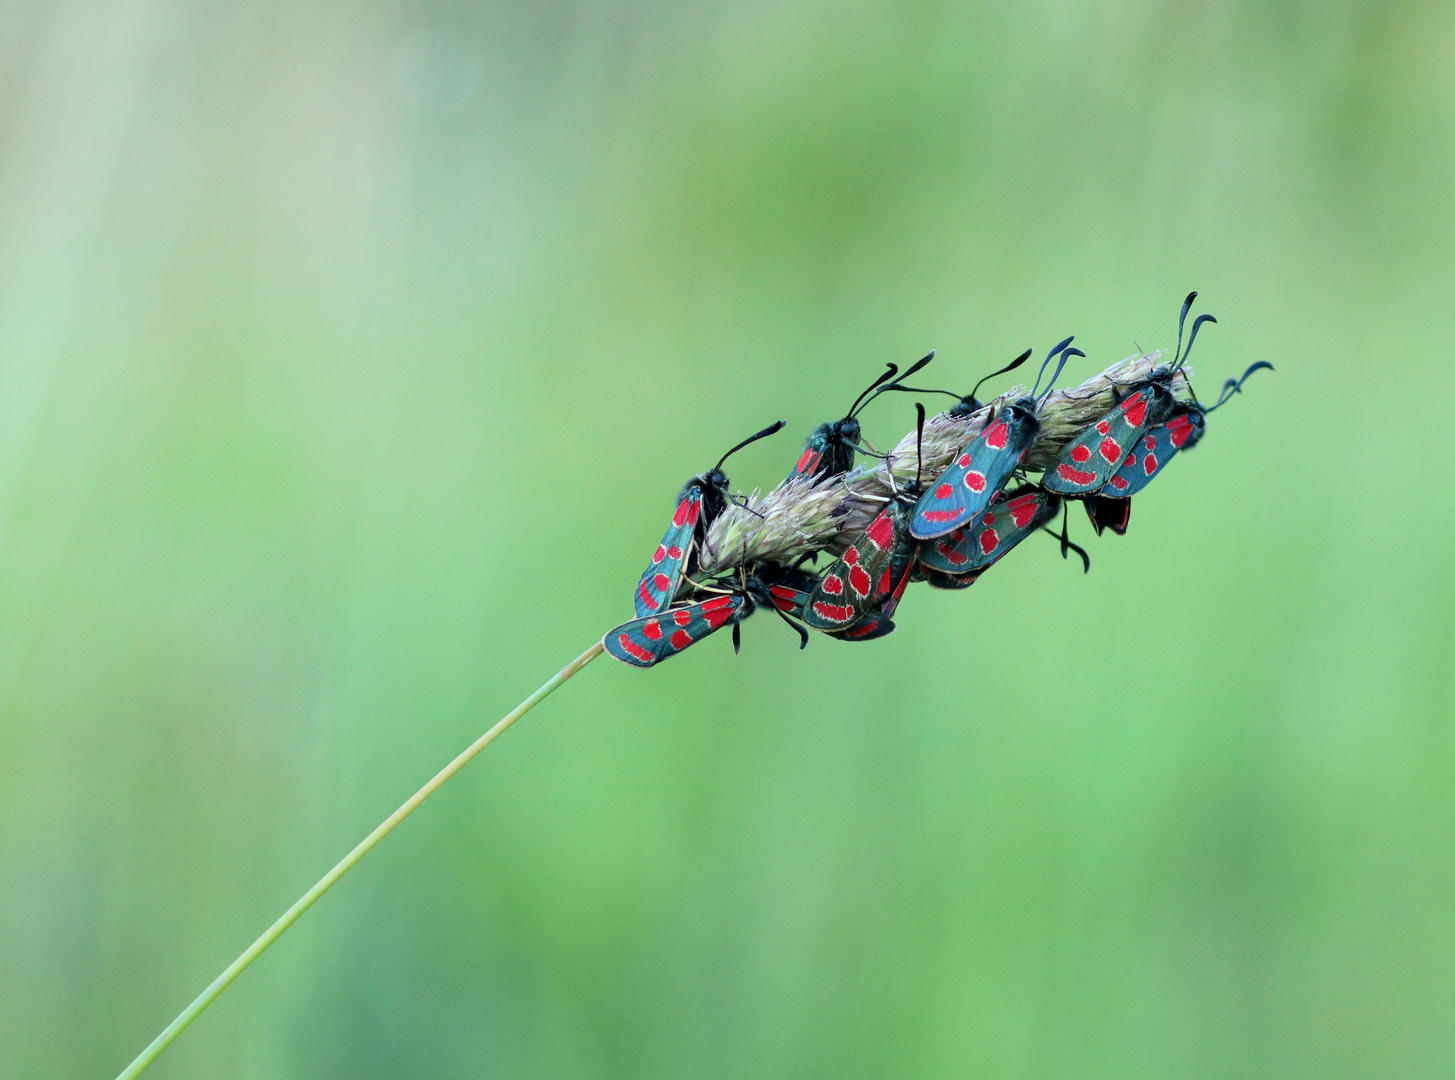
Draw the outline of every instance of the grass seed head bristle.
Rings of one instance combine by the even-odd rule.
[[[756,491],[746,498],[751,511],[732,504],[712,523],[699,560],[709,574],[756,561],[790,562],[806,554],[823,550],[840,554],[892,498],[894,493],[914,481],[917,467],[916,432],[909,431],[883,460],[875,459],[843,475],[827,478],[797,477],[762,495]],[[1025,469],[1042,471],[1078,433],[1113,407],[1114,391],[1147,378],[1166,353],[1158,352],[1130,357],[1075,387],[1051,392],[1040,414],[1041,425],[1037,440],[1024,459]],[[1027,388],[1018,385],[969,416],[953,417],[943,412],[927,420],[923,430],[921,480],[926,486],[941,474],[1003,404],[1027,394]],[[1177,375],[1173,390],[1185,391],[1190,371]]]

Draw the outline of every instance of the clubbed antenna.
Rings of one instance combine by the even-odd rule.
[[[849,416],[854,416],[882,393],[889,391],[908,391],[912,389],[903,385],[903,381],[929,364],[936,357],[936,350],[931,349],[928,354],[912,365],[896,378],[882,385],[884,376],[869,388],[875,392],[860,404],[856,402],[856,408],[851,410]],[[949,393],[947,390],[938,392]]]
[[[760,431],[739,443],[724,454],[715,467],[719,469],[728,458],[739,450],[756,441],[771,435],[782,429],[787,423],[787,419],[780,419],[779,421]]]
[[[1076,349],[1069,349],[1070,343],[1075,339],[1073,334],[1061,342],[1048,354],[1042,365],[1032,390],[1031,397],[1035,396],[1046,367],[1060,353],[1061,358],[1049,383],[1046,394],[1049,395],[1050,391],[1069,358],[1074,355],[1084,357],[1086,354]]]
[[[1217,322],[1216,318],[1209,314],[1199,315],[1195,320],[1187,341],[1186,352],[1183,351],[1182,344],[1184,323],[1193,302],[1198,294],[1194,291],[1189,293],[1185,299],[1180,312],[1177,347],[1174,356],[1172,367],[1174,374],[1185,366],[1200,328],[1206,322]]]
[[[1227,402],[1234,395],[1241,392],[1242,385],[1254,372],[1261,369],[1276,370],[1270,362],[1260,361],[1253,364],[1236,380],[1230,378],[1224,383],[1216,404],[1205,411],[1210,413]]]
[[[978,400],[976,395],[980,386],[991,378],[1004,374],[1016,369],[1022,365],[1031,357],[1033,350],[1027,349],[1008,365],[987,375],[977,382],[968,396],[973,400]]]
[[[853,417],[861,406],[861,404],[867,404],[866,397],[879,386],[897,375],[899,370],[897,365],[891,362],[886,364],[886,371],[880,374],[856,399],[848,412],[846,417]]]
[[[1174,355],[1174,366],[1181,353],[1183,330],[1185,320],[1198,293],[1194,290],[1187,295],[1182,305],[1179,317],[1177,346]]]

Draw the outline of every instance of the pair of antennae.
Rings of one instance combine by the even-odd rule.
[[[781,419],[775,423],[742,441],[725,453],[714,468],[719,470],[724,462],[733,454],[756,441],[776,433],[788,424],[786,419]]]
[[[934,393],[947,395],[962,400],[978,401],[976,394],[982,384],[992,378],[1009,372],[1021,366],[1032,354],[1033,350],[1028,349],[1006,366],[985,376],[977,382],[968,395],[961,396],[947,390],[923,388],[915,388],[902,385],[902,379],[882,389],[886,390],[894,390],[917,393]],[[917,369],[913,368],[905,374],[904,378]]]
[[[1195,320],[1188,338],[1186,353],[1183,352],[1182,343],[1184,323],[1192,305],[1198,294],[1195,290],[1187,295],[1180,311],[1177,347],[1172,364],[1172,372],[1177,372],[1185,366],[1200,328],[1206,322],[1217,323],[1216,318],[1210,314],[1201,314]]]
[[[1073,356],[1086,357],[1085,353],[1080,350],[1068,347],[1074,339],[1074,335],[1068,337],[1052,349],[1044,360],[1031,393],[1031,397],[1035,397],[1046,368],[1059,353],[1061,358],[1048,384],[1047,390],[1038,403],[1037,408],[1044,404],[1067,361]]]
[[[1258,361],[1249,367],[1240,378],[1226,380],[1220,392],[1217,402],[1212,406],[1205,409],[1205,413],[1210,413],[1223,405],[1236,394],[1241,392],[1243,383],[1249,378],[1251,374],[1260,369],[1275,370],[1271,363],[1264,361]]]
[[[849,411],[846,418],[852,418],[881,394],[890,390],[907,390],[911,389],[902,385],[903,381],[929,364],[935,357],[937,351],[932,349],[928,354],[913,364],[901,374],[896,364],[888,363],[885,370],[859,397]]]

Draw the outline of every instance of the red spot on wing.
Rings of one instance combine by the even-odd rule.
[[[953,492],[951,485],[942,483],[935,488],[933,492],[933,499],[941,501],[948,499],[952,496]]]
[[[961,565],[969,561],[968,556],[958,550],[954,543],[936,542],[936,550],[946,561],[955,566]],[[958,529],[955,536],[959,536]]]
[[[848,606],[833,605],[820,601],[813,604],[814,611],[823,620],[834,623],[846,623],[853,617],[854,609]]]
[[[778,609],[787,612],[794,610],[802,603],[803,594],[785,586],[772,586],[769,590],[775,605]]]
[[[986,486],[986,478],[983,473],[973,470],[968,470],[964,476],[963,482],[966,488],[978,494],[984,491]]]
[[[956,460],[956,465],[960,467],[967,467],[971,464],[972,460],[971,456],[968,454],[963,454]]]
[[[1097,476],[1094,472],[1078,470],[1069,465],[1064,464],[1057,467],[1056,473],[1059,478],[1067,483],[1079,486],[1086,486],[1095,482]]]
[[[658,598],[652,596],[649,591],[649,584],[648,580],[644,578],[639,585],[638,595],[649,609],[657,606],[658,602]]]
[[[810,448],[805,450],[795,467],[795,471],[801,474],[805,474],[811,472],[816,466],[820,456],[818,452]]]
[[[653,586],[659,593],[666,594],[671,585],[671,579],[666,575],[658,573],[653,577]]]
[[[679,651],[685,648],[693,642],[694,638],[683,629],[677,629],[672,635],[669,642],[673,649]]]
[[[992,553],[999,544],[999,538],[997,534],[993,529],[985,528],[980,532],[979,542],[983,555],[988,555]]]
[[[733,597],[724,595],[708,600],[701,605],[703,611],[716,611],[726,608],[731,608],[735,602]]]
[[[654,618],[648,620],[642,624],[642,632],[644,636],[654,641],[661,640],[663,635],[659,621]]]
[[[884,511],[868,527],[865,534],[876,547],[882,550],[888,547],[892,543],[894,531],[893,523],[888,512]]]
[[[681,559],[683,554],[682,549],[675,545],[673,545],[668,550],[667,554],[674,559]]]
[[[883,595],[889,592],[892,584],[891,570],[887,565],[876,588],[876,596]]]
[[[1137,459],[1135,453],[1133,452],[1128,454],[1127,458],[1123,462],[1123,467],[1135,465]]]
[[[629,655],[645,664],[652,664],[655,660],[654,655],[646,649],[636,644],[625,634],[620,634],[618,642],[620,648]]]
[[[686,627],[692,620],[692,615],[688,609],[680,609],[670,613],[675,624],[680,627]]]
[[[860,566],[855,565],[850,571],[849,578],[849,585],[854,594],[862,599],[868,596],[871,583],[868,573]]]
[[[1122,454],[1120,444],[1114,439],[1107,437],[1102,440],[1099,449],[1099,453],[1109,463],[1116,464],[1120,462]]]
[[[1096,424],[1096,431],[1100,434],[1105,435],[1109,433],[1110,428],[1110,424],[1109,420],[1104,419]]]
[[[835,574],[829,574],[823,580],[820,587],[824,593],[837,596],[842,594],[843,590],[843,582],[842,578]]]
[[[694,505],[698,502],[698,498],[694,496],[688,496],[679,504],[673,517],[673,525],[680,527],[687,523],[689,513]],[[693,519],[695,524],[695,513]]]
[[[877,617],[862,621],[845,631],[846,636],[857,639],[863,637],[876,631],[880,628],[881,622]]]
[[[1008,434],[1008,425],[1003,421],[998,421],[985,433],[984,440],[986,445],[993,450],[1003,450],[1007,444]]]
[[[691,500],[691,504],[688,511],[687,524],[695,526],[699,518],[701,507],[701,500]]]
[[[708,610],[704,606],[703,617],[711,629],[717,629],[726,623],[732,616],[733,612],[732,608]]]
[[[933,524],[937,524],[954,520],[960,516],[959,511],[953,510],[926,510],[921,515],[925,521]]]
[[[851,567],[859,566],[860,561],[860,555],[856,547],[851,547],[845,551],[843,558],[844,563]]]
[[[1148,453],[1143,460],[1143,467],[1145,475],[1150,477],[1157,471],[1158,463],[1155,455]]]
[[[1121,407],[1124,419],[1132,427],[1141,427],[1146,421],[1147,404],[1142,392],[1138,391],[1123,401]]]
[[[1091,458],[1091,450],[1085,445],[1078,444],[1072,447],[1071,452],[1071,456],[1074,461],[1078,463],[1084,463]]]
[[[1169,421],[1166,426],[1173,446],[1180,449],[1192,432],[1194,426],[1191,420],[1186,414],[1182,414]]]
[[[667,553],[665,548],[663,546],[659,545],[655,552],[651,561],[653,564],[660,563],[665,558]]]
[[[1118,491],[1122,491],[1129,487],[1129,481],[1118,475],[1112,477],[1109,482],[1111,487]]]
[[[1033,494],[1027,494],[1012,500],[1007,504],[1007,509],[1010,513],[1014,524],[1019,528],[1024,528],[1033,518],[1037,509],[1037,497]]]

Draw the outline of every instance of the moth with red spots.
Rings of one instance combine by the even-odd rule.
[[[1088,513],[1098,534],[1106,527],[1119,535],[1123,535],[1129,522],[1131,497],[1144,489],[1178,453],[1195,447],[1205,433],[1207,416],[1228,402],[1253,372],[1262,369],[1275,370],[1267,361],[1259,361],[1250,366],[1239,379],[1226,381],[1215,404],[1205,407],[1195,400],[1175,402],[1167,421],[1147,430],[1125,458],[1122,465],[1098,494],[1086,499]]]
[[[1001,407],[980,432],[918,500],[909,523],[911,535],[922,540],[936,539],[963,527],[971,527],[1013,475],[1040,432],[1039,412],[1051,390],[1039,398],[1035,395],[1047,365],[1059,355],[1061,359],[1051,380],[1052,386],[1069,357],[1086,355],[1069,347],[1074,337],[1068,337],[1048,353],[1030,396],[1020,398]]]
[[[674,600],[683,575],[692,573],[696,566],[697,554],[711,524],[722,513],[730,499],[728,478],[721,466],[733,453],[754,442],[777,432],[786,425],[786,420],[780,420],[736,445],[726,453],[712,469],[689,480],[678,494],[678,504],[668,528],[634,594],[635,611],[640,618],[664,611]]]
[[[1011,492],[1001,492],[973,526],[961,528],[943,537],[922,543],[919,555],[920,565],[940,573],[958,575],[983,570],[994,564],[1025,538],[1054,518],[1060,510],[1060,497],[1033,486],[1024,486]]]
[[[784,482],[802,476],[827,477],[846,472],[853,467],[856,450],[864,450],[859,444],[862,430],[857,414],[884,391],[896,388],[896,384],[926,366],[936,356],[933,350],[900,375],[896,364],[889,363],[882,374],[862,392],[842,419],[821,424],[808,436],[802,454]]]
[[[609,654],[633,666],[649,667],[678,653],[727,625],[732,625],[734,652],[741,648],[740,624],[759,609],[773,610],[801,635],[800,649],[807,644],[808,633],[793,619],[801,614],[810,594],[798,586],[809,582],[774,564],[762,563],[739,583],[719,578],[701,589],[718,593],[698,602],[676,606],[623,624],[606,633],[602,643]]]
[[[1126,455],[1148,429],[1161,425],[1171,416],[1176,403],[1173,390],[1174,380],[1185,365],[1199,331],[1204,323],[1217,321],[1211,314],[1198,315],[1188,339],[1186,354],[1182,350],[1183,329],[1187,315],[1197,294],[1194,290],[1186,298],[1180,312],[1177,349],[1172,363],[1155,368],[1147,378],[1131,385],[1124,396],[1114,390],[1116,401],[1112,409],[1065,446],[1044,472],[1042,483],[1048,490],[1064,496],[1083,496],[1099,493],[1123,465]]]
[[[868,615],[890,619],[915,567],[918,542],[910,533],[908,524],[919,490],[918,468],[915,481],[899,490],[834,565],[824,572],[804,612],[804,621],[810,627],[827,632],[850,630]],[[922,440],[925,412],[923,404],[916,403],[918,439]]]

